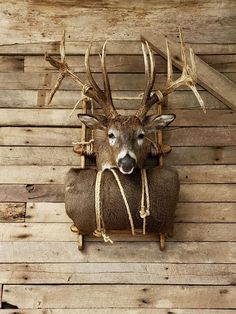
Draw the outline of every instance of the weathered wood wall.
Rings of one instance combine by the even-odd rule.
[[[186,41],[192,44],[196,53],[210,65],[236,82],[236,1],[128,1],[17,1],[0,2],[0,219],[0,309],[0,313],[14,313],[9,307],[18,307],[17,313],[122,313],[185,313],[225,314],[233,313],[236,306],[235,272],[236,252],[236,114],[208,92],[199,86],[199,90],[208,108],[206,115],[201,111],[192,93],[184,87],[169,96],[165,111],[177,113],[176,122],[165,132],[164,140],[173,146],[173,151],[166,157],[166,162],[176,167],[180,173],[181,185],[180,201],[177,209],[174,239],[168,242],[166,253],[160,253],[154,235],[136,238],[125,235],[112,235],[116,243],[110,247],[91,238],[84,254],[77,251],[76,236],[69,231],[70,222],[64,211],[63,196],[63,176],[71,166],[80,166],[80,158],[72,152],[72,142],[79,139],[81,126],[75,115],[70,118],[68,116],[80,95],[76,85],[68,79],[62,85],[51,106],[46,106],[46,99],[56,77],[55,71],[44,60],[44,52],[58,53],[62,29],[66,28],[68,62],[83,76],[83,55],[89,40],[95,40],[91,62],[95,77],[101,79],[97,54],[104,39],[114,39],[107,46],[108,55],[107,60],[113,94],[117,96],[136,96],[142,91],[144,84],[143,65],[139,37],[143,30],[157,34],[159,30],[177,42],[177,25],[182,26]],[[165,82],[166,61],[157,55],[157,87]],[[114,102],[119,110],[133,112],[137,106],[137,101],[122,100]]]

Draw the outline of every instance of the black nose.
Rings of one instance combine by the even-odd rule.
[[[128,154],[126,155],[122,158],[118,160],[118,166],[120,169],[121,167],[123,171],[128,173],[129,172],[135,167],[135,163],[136,163],[135,159],[134,159]]]

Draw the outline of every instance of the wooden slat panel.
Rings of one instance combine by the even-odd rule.
[[[26,210],[26,206],[25,203],[0,203],[0,222],[24,222],[24,218]]]
[[[159,250],[159,245],[157,241],[151,242],[133,242],[123,243],[116,242],[113,246],[98,242],[92,242],[87,244],[85,252],[79,252],[77,242],[36,242],[21,242],[0,242],[0,263],[50,263],[54,262],[59,263],[63,262],[67,263],[76,262],[74,263],[95,262],[117,262],[168,263],[235,263],[236,253],[236,245],[232,242],[168,242],[164,253]]]
[[[236,214],[235,216],[236,204],[234,203],[178,203],[176,211],[176,215],[175,222],[236,222]],[[27,203],[25,221],[29,223],[38,222],[71,222],[70,218],[66,215],[64,203]]]
[[[0,165],[43,165],[41,166],[49,165],[60,166],[64,165],[69,166],[76,166],[80,165],[80,159],[79,155],[74,153],[71,147],[32,147],[2,146],[0,149]],[[200,164],[236,164],[236,146],[228,147],[217,147],[172,147],[171,153],[165,156],[165,164],[172,165],[186,165],[191,164],[195,165]]]
[[[80,128],[59,128],[33,127],[0,127],[0,145],[11,145],[18,146],[16,145],[37,146],[72,146],[72,142],[77,142],[80,138]],[[172,146],[233,146],[236,142],[236,127],[232,126],[233,127],[207,127],[181,128],[177,129],[170,127],[168,131],[164,131],[164,141]],[[96,137],[97,139],[101,139],[103,132],[97,132]]]
[[[89,308],[93,307],[98,308],[108,307],[115,308],[125,307],[162,308],[178,307],[187,308],[228,308],[232,308],[236,306],[235,292],[236,288],[231,286],[227,287],[221,286],[211,286],[207,287],[201,286],[172,286],[168,285],[164,286],[152,285],[102,285],[98,286],[86,285],[58,286],[26,285],[9,285],[3,288],[3,302],[7,302],[19,306],[17,307],[35,308],[39,307],[44,308],[56,307],[61,308],[74,308],[78,307]],[[91,294],[93,297],[93,302],[91,302]],[[106,298],[102,298],[102,296],[106,295]],[[65,294],[68,297],[64,298]]]
[[[14,1],[3,2],[1,6],[1,22],[0,26],[1,32],[2,44],[47,42],[59,40],[61,36],[61,25],[67,30],[67,39],[72,41],[87,40],[122,39],[133,39],[137,40],[140,33],[144,30],[158,36],[159,32],[174,37],[178,32],[177,25],[179,25],[181,19],[181,25],[185,26],[184,31],[186,41],[192,42],[211,43],[236,43],[236,38],[232,16],[235,9],[235,5],[234,1],[230,0],[225,1],[223,6],[218,6],[222,3],[218,1],[207,1],[199,3],[184,3],[180,5],[174,0],[168,2],[164,1],[152,2],[136,2],[129,3],[123,0],[118,2],[114,1],[106,2],[102,1],[94,3],[90,2],[86,5],[77,1],[70,1],[70,5],[66,2],[60,2],[60,4],[52,2],[45,2],[41,3],[28,1],[23,4],[15,5]],[[35,19],[35,12],[37,12],[37,19]],[[93,34],[96,29],[96,36]],[[49,26],[48,21],[52,21]],[[152,24],[155,20],[155,26]]]
[[[45,185],[34,184],[32,185],[17,185],[13,184],[11,185],[7,184],[7,185],[2,184],[0,191],[0,201],[3,202],[58,202],[64,202],[64,186],[62,185],[51,184]],[[182,184],[180,191],[180,201],[185,202],[236,202],[236,192],[235,194],[236,184]]]
[[[77,113],[81,113],[81,109],[77,111],[70,117],[72,111],[69,109],[0,109],[0,122],[1,126],[76,126],[81,126],[81,122],[77,117]],[[206,115],[202,110],[164,110],[163,113],[172,113],[176,114],[176,120],[170,125],[175,126],[227,126],[236,124],[236,113],[230,110],[209,110]],[[135,115],[136,110],[126,110],[117,111],[121,114]],[[98,110],[95,112],[102,114],[102,110]],[[150,111],[151,114],[154,111]]]
[[[177,264],[155,263],[149,264],[141,263],[137,264],[131,263],[66,263],[58,264],[1,264],[0,273],[0,281],[4,284],[171,284],[226,285],[233,285],[236,279],[235,275],[236,269],[236,264]]]
[[[75,104],[79,99],[80,95],[77,91],[66,91],[60,90],[55,94],[52,105],[47,105],[47,98],[50,91],[40,90],[41,91],[33,90],[11,90],[7,89],[4,93],[0,93],[0,107],[9,108],[51,108],[73,108]],[[199,105],[195,97],[191,91],[185,91],[181,90],[183,91],[178,91],[168,96],[168,109],[199,109]],[[204,91],[199,91],[208,109],[228,109],[225,105],[212,95],[208,92]],[[115,107],[119,109],[126,108],[132,109],[136,110],[139,104],[139,100],[134,100],[114,100]],[[136,97],[143,91],[141,90],[137,91],[113,91],[113,97],[122,97],[126,96],[131,97]]]
[[[108,72],[112,72],[117,73],[121,72],[136,73],[143,73],[144,71],[143,57],[135,55],[125,55],[121,54],[112,56],[107,54],[106,60],[107,68]],[[215,69],[220,72],[236,72],[236,55],[212,55],[201,55],[201,58],[207,63]],[[40,72],[51,71],[55,72],[58,71],[54,68],[46,61],[44,56],[26,56],[24,59],[24,72]],[[70,66],[74,71],[79,72],[85,72],[84,59],[84,55],[79,56],[68,56],[67,61]],[[156,69],[157,73],[166,73],[166,62],[164,58],[158,55],[155,56]],[[91,70],[94,72],[101,72],[101,65],[100,60],[98,55],[96,56],[91,56],[90,58]],[[175,72],[179,72],[176,68]],[[3,72],[10,72],[8,71],[0,71]],[[141,52],[141,46],[140,49]]]
[[[15,184],[35,184],[33,183],[42,184],[64,184],[65,176],[71,167],[69,166],[0,166],[0,183]],[[185,183],[236,183],[236,166],[232,165],[210,165],[204,166],[193,165],[189,166],[175,166],[179,174],[180,182]]]
[[[22,241],[23,242],[56,242],[58,241],[73,242],[77,240],[77,236],[70,231],[71,222],[67,223],[45,223],[26,223],[22,224],[16,223],[0,223],[0,242]],[[175,223],[173,237],[167,241],[194,241],[201,242],[206,241],[210,242],[225,241],[236,241],[236,224],[212,223],[209,224],[205,223],[202,224],[198,223]],[[144,235],[136,233],[138,234],[136,236],[132,236],[129,231],[125,232],[114,232],[107,230],[113,241],[126,241],[131,242],[139,240],[143,242],[156,241],[158,238],[156,233]],[[87,239],[93,241],[99,241],[95,236]]]

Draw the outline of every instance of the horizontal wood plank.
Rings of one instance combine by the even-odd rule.
[[[26,211],[26,207],[25,203],[0,203],[0,222],[24,222],[25,215]]]
[[[36,2],[31,3],[27,1],[24,5],[17,5],[12,1],[2,3],[1,8],[1,22],[0,26],[1,32],[2,44],[48,42],[60,40],[62,25],[66,32],[66,38],[71,41],[90,40],[121,39],[137,40],[140,33],[144,30],[158,36],[160,32],[175,39],[178,34],[177,25],[181,24],[184,28],[185,39],[189,42],[212,43],[236,43],[232,13],[235,9],[235,5],[234,1],[230,0],[225,1],[223,6],[219,7],[218,3],[210,1],[198,3],[184,3],[178,6],[175,0],[167,2],[163,1],[153,2],[136,2],[128,3],[123,0],[118,3],[115,1],[90,3],[86,5],[76,1],[70,1],[70,5],[66,2],[55,3],[49,2],[40,3]],[[34,18],[36,11],[38,13],[36,21]],[[152,21],[156,21],[154,27]],[[48,21],[52,21],[49,26]]]
[[[0,202],[64,202],[64,186],[56,184],[30,184],[26,185],[6,184],[2,184],[0,191]],[[236,192],[235,194],[236,184],[181,184],[179,201],[184,202],[236,202]]]
[[[4,146],[0,146],[0,165],[6,165],[4,166],[15,165],[21,166],[26,165],[39,165],[43,166],[47,165],[62,166],[62,165],[69,166],[76,166],[80,165],[80,157],[78,154],[74,153],[71,147],[30,147]],[[236,164],[236,146],[222,147],[217,146],[215,147],[172,147],[171,153],[165,156],[165,164],[172,165],[202,165],[206,164],[210,165],[212,164],[219,165]]]
[[[143,57],[141,55],[133,55],[133,50],[131,55],[123,55],[123,53],[115,55],[106,55],[106,63],[108,72],[113,73],[125,72],[130,73],[143,73],[144,71]],[[216,55],[212,54],[210,55],[201,55],[201,58],[207,63],[215,69],[220,72],[236,72],[236,55]],[[50,71],[55,72],[58,71],[54,68],[46,61],[44,56],[26,56],[24,59],[24,72],[43,72]],[[74,71],[79,72],[85,72],[84,59],[84,55],[79,55],[77,56],[68,56],[67,61],[70,66]],[[155,55],[156,73],[166,73],[167,66],[164,58],[159,55]],[[100,61],[99,56],[92,55],[90,58],[91,71],[96,72],[101,72],[101,65]],[[175,72],[179,72],[176,68]],[[4,65],[4,58],[2,62]],[[141,50],[141,46],[139,53],[140,54]],[[5,70],[0,72],[6,72]]]
[[[77,240],[77,235],[70,231],[70,226],[72,222],[66,223],[49,223],[45,222],[43,223],[26,223],[22,224],[16,223],[0,223],[0,242],[22,241],[23,242],[55,242],[60,241],[69,242],[73,242]],[[174,228],[173,238],[167,240],[170,241],[192,241],[201,242],[205,241],[209,242],[226,241],[231,242],[236,240],[236,224],[224,223],[209,223],[211,224],[203,223],[204,224],[196,223],[175,223]],[[155,233],[144,236],[138,232],[136,236],[132,236],[128,230],[124,233],[119,231],[113,232],[108,230],[107,232],[111,237],[113,241],[126,241],[130,242],[139,240],[143,242],[150,241],[157,241],[158,237]],[[99,241],[96,237],[88,237],[88,241]]]
[[[223,286],[211,286],[207,287],[201,286],[174,286],[168,285],[164,286],[152,285],[102,285],[98,286],[88,285],[63,285],[59,286],[27,285],[9,285],[3,288],[3,302],[7,302],[22,308],[39,308],[56,308],[75,308],[79,307],[86,308],[100,308],[107,307],[116,308],[131,307],[155,308],[168,308],[172,307],[193,308],[232,308],[236,306],[235,295],[236,288],[232,286],[227,287]],[[102,298],[101,295],[106,295],[106,298]],[[91,294],[93,297],[93,302],[91,302]],[[68,297],[64,298],[65,294]]]
[[[71,167],[69,166],[43,166],[0,166],[0,183],[15,184],[13,183],[20,184],[63,184],[65,179],[66,174]],[[236,165],[192,165],[190,166],[175,166],[179,174],[180,182],[185,183],[236,183]]]
[[[0,122],[1,126],[75,126],[81,126],[81,123],[77,116],[77,113],[81,113],[81,109],[75,111],[75,112],[71,117],[70,115],[72,111],[69,109],[0,109]],[[163,113],[174,113],[176,116],[176,120],[170,125],[175,126],[217,126],[215,127],[236,125],[236,114],[231,110],[209,110],[206,115],[202,110],[164,110]],[[136,110],[123,110],[125,109],[117,111],[121,114],[128,115],[135,115]],[[96,110],[97,113],[103,114],[102,110]],[[151,110],[150,114],[154,112]]]
[[[13,44],[5,45],[4,44],[0,45],[0,55],[25,55],[27,56],[44,55],[46,51],[51,54],[55,54],[59,55],[59,48],[60,42],[58,37],[58,41],[42,42],[38,41],[34,43],[27,42],[22,44],[17,43]],[[109,45],[106,46],[107,55],[121,55],[119,54],[128,55],[142,55],[140,40],[111,40]],[[230,54],[228,55],[236,54],[236,43],[229,44],[203,43],[190,43],[196,55],[222,55]],[[67,38],[66,45],[66,51],[67,55],[84,55],[87,48],[89,44],[89,41],[85,41],[79,40],[74,42]],[[104,44],[104,40],[100,41],[94,41],[91,50],[91,55],[100,53],[103,45]]]
[[[20,56],[12,57],[14,56],[0,56],[0,72],[23,72],[24,70],[24,58]]]
[[[45,90],[13,90],[7,89],[4,93],[0,93],[0,108],[31,108],[35,109],[40,108],[46,108],[50,109],[54,108],[70,108],[72,109],[80,97],[80,93],[77,91],[70,91],[58,90],[53,99],[53,103],[47,106],[47,102],[49,91]],[[166,109],[199,109],[199,105],[195,97],[191,91],[187,91],[181,90],[169,95],[168,98],[168,106],[166,103]],[[207,109],[228,109],[223,103],[206,91],[201,90],[200,93],[206,105]],[[140,102],[138,99],[114,99],[114,104],[117,109],[131,109],[136,110]],[[113,98],[131,97],[137,97],[141,94],[142,90],[137,91],[113,91]]]
[[[233,285],[236,279],[235,275],[236,269],[236,264],[178,264],[154,263],[150,264],[142,263],[137,264],[131,263],[78,263],[27,264],[0,264],[0,282],[4,284],[183,284],[206,285]]]
[[[128,308],[130,309],[125,308],[119,309],[108,308],[96,309],[86,309],[77,308],[73,309],[66,309],[67,314],[74,314],[75,312],[81,314],[147,314],[147,309]],[[65,309],[59,309],[53,308],[55,309],[17,309],[17,314],[65,314]],[[201,309],[201,314],[233,314],[235,313],[234,309]],[[171,309],[171,314],[199,314],[199,309]],[[15,314],[16,310],[4,309],[0,309],[0,314]],[[158,314],[170,314],[170,309],[162,309],[158,308]],[[156,309],[148,308],[148,314],[156,314]]]
[[[175,222],[208,222],[212,223],[227,222],[236,222],[236,214],[235,216],[236,204],[234,203],[178,203],[177,206],[176,213]],[[25,219],[26,223],[32,223],[39,222],[43,223],[62,222],[71,222],[65,211],[65,203],[34,203],[30,202],[27,203]]]
[[[80,141],[81,135],[80,128],[63,128],[31,127],[0,127],[0,145],[15,146],[23,145],[26,146],[72,146],[72,143]],[[164,131],[164,142],[172,146],[233,146],[236,142],[236,126],[231,126],[229,127],[196,127],[190,128],[184,127],[176,129],[175,127],[170,127]],[[95,134],[95,139],[99,140],[105,135],[101,130]]]
[[[112,245],[98,242],[87,243],[85,252],[79,252],[77,242],[36,242],[24,242],[18,241],[16,242],[0,242],[0,263],[63,263],[61,262],[69,263],[73,262],[78,263],[97,262],[118,263],[116,262],[149,263],[225,263],[235,263],[236,253],[236,247],[234,242],[169,242],[167,243],[165,252],[160,252],[158,241],[142,243],[144,242],[116,242]]]

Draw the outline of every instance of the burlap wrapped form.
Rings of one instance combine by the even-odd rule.
[[[179,193],[179,180],[177,172],[173,169],[168,167],[156,167],[147,170],[147,174],[150,200],[150,215],[146,219],[146,230],[150,232],[165,233],[172,237],[174,216]],[[81,234],[88,235],[93,233],[96,228],[95,199],[95,185],[97,170],[93,169],[79,169],[71,168],[66,177],[65,196],[65,201],[66,211],[69,217],[70,217]],[[101,185],[101,214],[106,230],[126,230],[130,229],[130,223],[128,217],[126,208],[117,183],[112,173],[108,169],[103,173]],[[128,201],[130,208],[135,228],[142,229],[143,225],[143,221],[139,213],[141,198],[141,174],[139,169],[136,169],[131,175],[124,175],[116,170]]]

